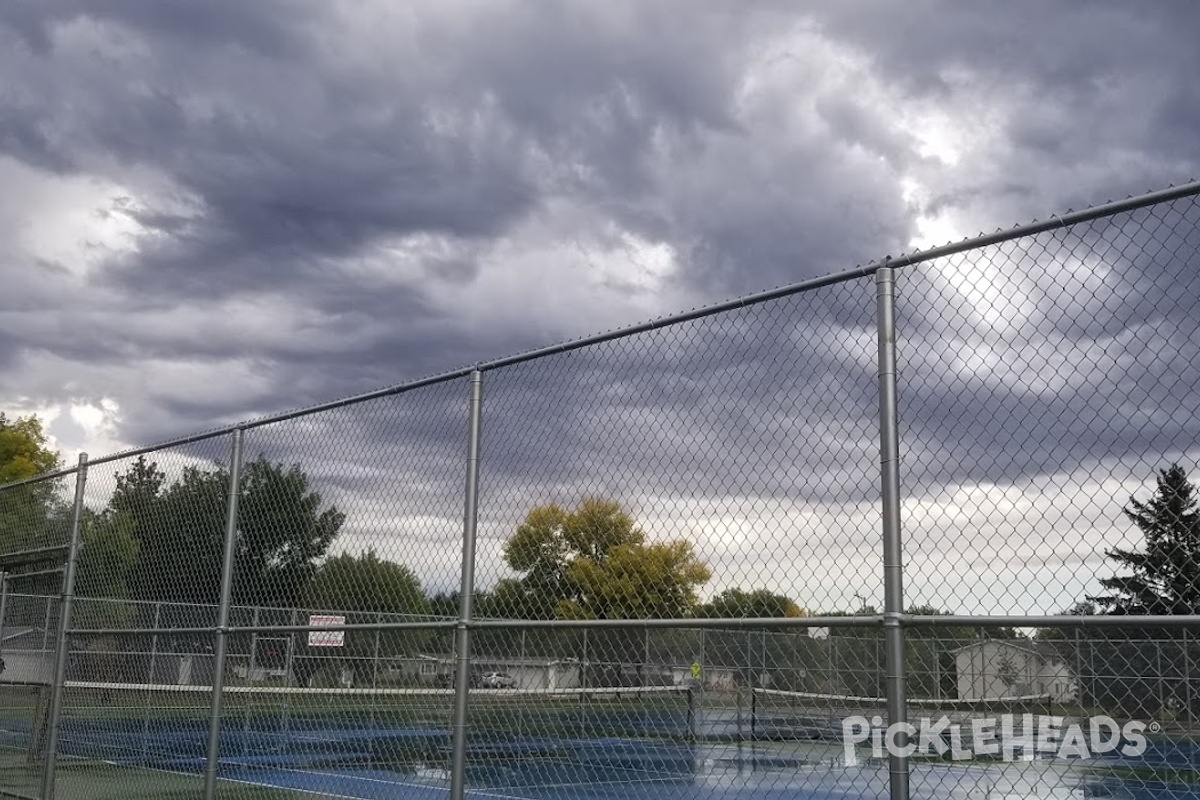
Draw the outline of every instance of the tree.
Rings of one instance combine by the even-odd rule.
[[[1099,581],[1111,594],[1087,597],[1103,612],[1113,614],[1200,614],[1200,512],[1197,508],[1196,488],[1190,483],[1184,470],[1176,463],[1158,473],[1156,491],[1145,504],[1133,497],[1123,513],[1143,534],[1146,548],[1141,552],[1116,548],[1104,552],[1108,558],[1131,570],[1130,574],[1114,576]]]
[[[1127,572],[1099,580],[1106,594],[1090,595],[1066,612],[1071,615],[1102,614],[1122,616],[1200,614],[1200,512],[1197,505],[1197,492],[1183,468],[1175,463],[1157,473],[1155,490],[1145,503],[1132,496],[1122,514],[1141,532],[1145,546],[1140,550],[1116,548],[1105,550],[1105,556]],[[1045,634],[1077,673],[1081,703],[1137,717],[1161,714],[1163,704],[1191,704],[1193,714],[1200,713],[1200,683],[1184,670],[1200,655],[1181,629],[1148,629],[1132,620],[1128,627],[1095,629],[1061,628]]]
[[[792,599],[782,594],[773,593],[765,589],[757,589],[749,591],[738,588],[731,588],[725,590],[699,608],[697,616],[707,618],[781,618],[806,616],[806,611]]]
[[[538,618],[638,619],[688,616],[696,607],[696,589],[712,575],[708,567],[696,558],[691,544],[684,540],[647,544],[643,533],[617,503],[599,498],[585,498],[572,512],[553,505],[534,508],[504,547],[506,563],[524,577],[498,587],[497,593],[517,608],[510,609]]]
[[[14,552],[65,543],[70,520],[69,508],[59,493],[60,480],[46,480],[0,491],[0,554]],[[49,448],[40,420],[33,415],[11,419],[0,411],[0,485],[33,477],[57,469],[60,464],[59,454]]]
[[[35,415],[10,420],[4,413],[0,411],[0,485],[32,477],[56,469],[60,462],[58,454],[47,447],[47,440],[40,421]]]
[[[78,598],[73,618],[80,627],[117,628],[133,624],[136,620],[136,611],[129,603],[128,577],[139,553],[139,544],[134,534],[134,518],[125,512],[109,512],[98,514],[88,511],[84,517],[82,528],[82,546],[76,574],[75,591]]]
[[[247,605],[280,605],[287,607],[297,604],[317,570],[317,565],[335,539],[345,521],[345,515],[335,507],[322,508],[322,496],[311,489],[307,475],[296,465],[272,464],[261,456],[245,468],[239,505],[237,549],[238,574],[234,584],[234,602]]]
[[[732,627],[704,630],[704,637],[693,646],[702,660],[701,669],[723,668],[733,670],[739,685],[765,685],[796,690],[815,690],[820,687],[807,683],[807,676],[817,668],[816,645],[806,629],[796,628],[746,629]],[[696,617],[713,619],[790,618],[806,616],[807,612],[790,597],[761,588],[750,590],[735,587],[726,589],[698,607]]]
[[[693,614],[697,604],[696,590],[712,576],[709,568],[696,557],[692,545],[684,540],[649,543],[630,515],[614,501],[587,496],[571,512],[553,504],[532,509],[503,548],[506,561],[522,577],[501,582],[494,592],[494,601],[505,616],[571,619],[637,619],[683,617]],[[617,681],[625,664],[644,661],[641,634],[620,628],[594,637],[595,646],[588,657],[606,661],[606,680]]]
[[[305,605],[315,613],[345,614],[347,624],[362,624],[376,622],[408,622],[426,619],[430,613],[430,604],[415,573],[408,567],[379,557],[373,549],[360,556],[343,554],[328,559],[321,565],[305,593]],[[337,656],[339,666],[350,665],[360,674],[371,674],[375,660],[418,651],[429,642],[428,631],[348,631],[345,636],[345,646],[338,648],[307,648],[307,654],[313,662],[320,656]],[[318,664],[305,664],[311,669]]]
[[[117,487],[84,544],[80,567],[92,592],[118,592],[122,586],[131,600],[172,602],[183,606],[163,607],[179,618],[159,621],[165,624],[211,624],[214,618],[212,608],[219,600],[230,478],[225,467],[187,466],[178,479],[170,483],[157,464],[140,457],[124,473],[116,476]],[[298,606],[322,559],[346,518],[337,508],[324,506],[321,496],[310,488],[307,476],[295,465],[288,467],[259,458],[245,466],[240,490],[232,593],[234,604],[285,607]],[[117,551],[133,558],[113,558]],[[119,544],[121,538],[132,539],[132,544]]]

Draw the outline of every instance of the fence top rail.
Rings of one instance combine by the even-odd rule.
[[[54,546],[22,550],[0,555],[0,575],[11,574],[11,570],[15,568],[52,560],[65,560],[69,547],[65,545]],[[47,476],[42,476],[43,481]]]
[[[182,635],[202,635],[222,631],[228,634],[242,634],[268,632],[299,633],[312,632],[360,631],[451,630],[464,625],[472,629],[558,629],[735,629],[740,630],[775,629],[850,628],[881,627],[884,621],[881,615],[824,617],[769,617],[610,619],[474,619],[465,623],[454,620],[438,619],[410,622],[326,623],[277,625],[269,624],[226,626],[95,628],[74,627],[67,631],[68,635],[84,637]]]
[[[667,326],[714,315],[870,275],[885,267],[901,268],[1000,243],[1200,194],[1200,179],[1183,184],[1051,217],[1042,221],[1037,220],[935,247],[870,262],[852,269],[789,284],[649,321],[532,350],[311,406],[277,413],[144,446],[121,451],[89,460],[91,466],[229,435],[237,430],[246,430],[402,393],[468,376],[472,373],[498,369],[619,339]],[[75,466],[0,485],[0,491],[73,474],[80,468]]]

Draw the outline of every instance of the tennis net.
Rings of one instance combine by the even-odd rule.
[[[28,682],[0,681],[0,748],[27,751],[31,759],[35,756],[43,738],[49,688],[43,683]]]

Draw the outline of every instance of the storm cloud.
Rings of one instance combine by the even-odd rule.
[[[409,9],[386,3],[7,3],[0,12],[0,271],[0,408],[44,413],[63,453],[103,453],[361,392],[861,264],[931,244],[1187,180],[1198,175],[1196,10],[1189,3],[1068,5],[844,2],[811,4],[481,3],[462,1]],[[899,275],[906,512],[917,599],[959,610],[1055,611],[1074,599],[1103,566],[1102,550],[1129,535],[1118,510],[1169,458],[1198,463],[1196,208],[1187,200],[1169,206],[915,267]],[[530,506],[596,491],[621,498],[653,535],[693,537],[725,585],[768,583],[811,608],[842,608],[879,592],[874,282],[867,278],[487,374],[481,563],[487,581],[503,574],[499,544]],[[411,562],[432,586],[453,585],[461,520],[466,386],[460,381],[250,432],[249,451],[300,463],[349,516],[345,543]],[[163,455],[168,467],[214,457],[208,447]]]

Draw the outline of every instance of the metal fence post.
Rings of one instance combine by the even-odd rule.
[[[1189,734],[1194,728],[1193,712],[1192,701],[1192,687],[1191,664],[1187,631],[1186,627],[1182,630],[1183,644],[1184,686],[1185,702]]]
[[[372,689],[378,689],[379,671],[379,664],[381,656],[381,632],[377,628],[374,633],[374,642],[372,666]],[[383,624],[383,616],[382,612],[376,612],[375,617],[376,624]],[[374,709],[374,704],[372,704],[372,712]]]
[[[894,268],[885,265],[876,272],[878,334],[881,487],[884,572],[884,629],[887,669],[887,709],[889,726],[907,724],[905,640],[901,620],[904,608],[901,532],[895,300]],[[889,791],[891,800],[909,800],[909,759],[900,751],[907,743],[907,736],[900,735],[895,752],[889,753]]]
[[[50,649],[50,629],[53,610],[53,598],[47,597],[45,603],[46,609],[44,621],[41,653],[48,653]]]
[[[8,581],[7,574],[2,570],[0,570],[0,650],[3,649],[4,636],[3,632],[5,623],[6,610],[8,591]]]
[[[701,627],[700,632],[699,658],[698,663],[700,667],[698,678],[699,682],[699,693],[698,704],[699,714],[703,715],[705,712],[705,685],[709,667],[706,656],[706,629]],[[703,724],[702,718],[700,723]]]
[[[81,536],[81,523],[84,506],[84,495],[87,473],[87,453],[81,453],[78,459],[72,520],[66,565],[63,579],[57,647],[50,701],[45,761],[42,779],[42,800],[53,800],[55,788],[55,774],[61,714],[69,653],[69,641],[68,634],[71,624],[75,574]]]
[[[148,692],[144,705],[143,727],[141,744],[142,766],[149,764],[151,700]],[[151,638],[151,650],[149,658],[146,680],[148,684],[156,683],[158,640],[158,634],[154,634]],[[161,603],[154,603],[153,626],[156,630],[160,628],[161,618]]]
[[[257,667],[257,652],[259,632],[256,630],[251,633],[250,640],[250,652],[248,658],[248,663],[246,677],[246,685],[251,686],[255,683],[255,675]],[[254,605],[252,613],[252,625],[257,629],[260,622],[260,617],[261,607]]]
[[[473,610],[476,535],[477,530],[479,470],[482,414],[482,372],[474,369],[470,374],[469,427],[462,555],[460,610],[456,633],[456,660],[452,758],[450,782],[450,800],[463,800],[465,788],[466,751],[470,657],[470,626]]]
[[[261,606],[254,606],[252,613],[252,624],[256,629],[250,635],[250,648],[245,683],[247,687],[252,687],[256,681],[258,639],[259,635],[257,628],[260,622]],[[243,755],[249,755],[249,751],[251,738],[250,734],[254,707],[254,695],[252,691],[246,695],[245,706],[243,712],[243,726],[242,749]]]
[[[933,649],[933,665],[934,679],[933,683],[934,699],[939,701],[942,699],[941,676],[941,665],[940,663],[942,654],[941,649],[944,643],[940,638],[935,638]]]
[[[243,442],[243,429],[234,430],[232,437],[228,503],[221,578],[221,589],[216,630],[214,660],[212,674],[211,716],[209,724],[203,798],[210,800],[215,796],[218,762],[221,707],[228,640],[228,632],[234,568],[238,502],[240,490]]]

